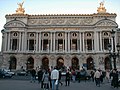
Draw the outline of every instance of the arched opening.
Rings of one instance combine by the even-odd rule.
[[[64,62],[63,57],[62,59],[61,57],[57,59],[57,68],[60,69],[64,69]]]
[[[17,60],[16,59],[13,55],[11,58],[10,56],[9,67],[10,71],[12,69],[16,69]]]
[[[110,58],[108,57],[106,57],[104,61],[105,63],[104,62],[105,68],[106,71],[107,69],[110,70]]]
[[[70,68],[77,70],[75,69],[79,69],[79,62],[78,58],[74,57],[75,58],[72,58],[71,64],[72,62],[72,67]]]
[[[93,58],[89,57],[87,60],[87,70],[93,70],[94,68],[94,63]]]
[[[45,69],[49,69],[49,61],[47,57],[44,57],[42,60],[42,64],[41,68]]]
[[[27,70],[32,70],[34,67],[34,60],[31,56],[29,59],[28,57],[27,64]]]

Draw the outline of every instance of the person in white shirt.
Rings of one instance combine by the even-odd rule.
[[[53,90],[54,90],[55,82],[58,81],[59,77],[59,70],[58,72],[57,67],[54,67],[54,70],[52,70],[51,75],[52,89]],[[56,90],[58,90],[58,83],[56,86]]]
[[[95,81],[96,82],[96,86],[99,86],[100,88],[100,77],[101,75],[99,71],[97,70],[94,75]]]

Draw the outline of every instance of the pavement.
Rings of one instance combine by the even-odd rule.
[[[10,79],[0,79],[0,90],[42,90],[40,87],[40,83],[39,85],[37,81],[34,83],[30,83],[30,80],[28,80],[29,78],[27,77],[26,79],[20,79],[22,78],[24,77],[25,78],[25,76],[21,76],[21,78],[20,76],[19,79],[14,79],[17,78],[19,77],[15,77],[14,77]],[[79,82],[81,83],[76,82],[74,83],[72,82],[71,81],[70,86],[65,86],[65,82],[63,81],[62,80],[63,84],[62,87],[60,84],[59,89],[60,90],[120,90],[120,86],[118,89],[116,88],[111,87],[110,84],[111,83],[104,82],[103,85],[102,83],[100,87],[98,87],[94,84],[96,83],[91,81],[85,81],[87,82],[83,81]]]

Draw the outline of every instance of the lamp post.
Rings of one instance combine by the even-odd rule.
[[[116,59],[119,56],[120,46],[119,43],[117,43],[116,48],[117,48],[117,52],[115,51],[115,31],[114,30],[111,31],[111,35],[113,40],[113,48],[111,44],[108,45],[109,53],[110,54],[110,67],[112,69],[112,62],[111,62],[111,56],[113,58],[113,65],[115,70],[116,69]],[[113,49],[113,50],[112,50]],[[112,51],[112,52],[111,51]]]

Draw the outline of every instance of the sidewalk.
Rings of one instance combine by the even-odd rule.
[[[0,80],[0,89],[3,90],[42,90],[40,87],[40,83],[39,85],[37,81],[34,83],[30,83],[30,81],[26,80],[28,81],[18,80]],[[117,89],[115,87],[115,89],[110,86],[110,83],[101,84],[101,86],[99,87],[96,86],[94,82],[89,81],[85,82],[83,81],[79,83],[75,82],[77,83],[72,83],[71,81],[70,86],[65,86],[65,84],[64,82],[62,86],[59,86],[59,90],[118,90],[120,89],[120,87]]]

